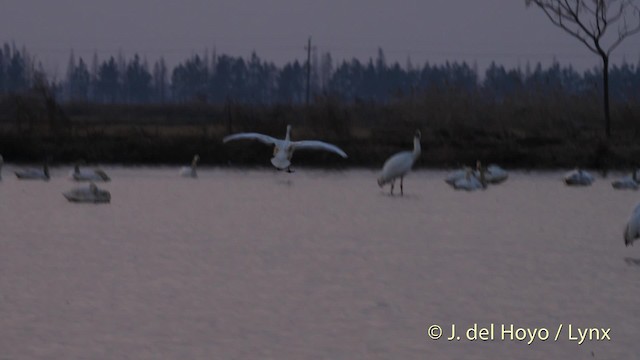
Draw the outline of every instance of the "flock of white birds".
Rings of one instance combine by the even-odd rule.
[[[320,150],[334,153],[344,158],[348,157],[344,151],[335,145],[316,140],[291,141],[291,125],[287,125],[285,139],[279,139],[259,133],[239,133],[223,137],[223,143],[239,140],[255,140],[274,147],[271,162],[276,169],[291,172],[291,160],[295,150]],[[508,172],[494,164],[485,167],[478,161],[475,168],[467,167],[452,172],[445,178],[445,182],[457,190],[471,191],[485,189],[491,184],[500,184],[508,178]],[[390,194],[393,195],[396,180],[400,179],[400,194],[403,195],[403,179],[411,170],[421,153],[421,132],[417,130],[413,139],[413,149],[394,154],[385,161],[377,181],[380,188],[390,183]],[[102,169],[81,169],[77,163],[69,176],[74,181],[89,181],[89,186],[75,188],[63,193],[64,198],[72,202],[109,203],[111,199],[110,192],[96,187],[95,182],[111,181],[109,177]],[[632,212],[624,232],[624,240],[626,246],[632,245],[634,241],[640,238],[640,203]],[[566,174],[563,180],[567,186],[588,186],[593,183],[594,177],[586,171],[578,168]],[[42,169],[24,169],[14,172],[18,179],[49,180],[50,176],[48,166],[45,161]],[[637,190],[640,186],[639,177],[640,169],[630,175],[612,182],[613,189],[626,189]],[[192,160],[191,165],[181,168],[179,173],[181,177],[197,178],[197,166],[199,159],[199,155],[195,155]],[[2,166],[4,162],[0,154],[0,180]]]

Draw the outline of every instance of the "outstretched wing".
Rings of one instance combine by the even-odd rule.
[[[310,140],[306,140],[304,141],[297,141],[292,143],[295,149],[310,150],[321,150],[335,153],[339,155],[344,158],[348,157],[346,153],[338,147],[334,145],[320,141]]]
[[[265,144],[270,145],[276,144],[280,141],[274,138],[267,135],[256,133],[240,133],[236,134],[230,135],[223,138],[223,144],[230,141],[246,139],[253,140],[257,140]]]

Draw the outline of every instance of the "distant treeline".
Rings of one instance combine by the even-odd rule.
[[[20,93],[30,88],[37,81],[46,82],[56,100],[61,103],[140,104],[183,103],[197,103],[220,104],[230,102],[252,105],[301,104],[306,102],[308,74],[311,101],[318,97],[331,97],[345,102],[370,101],[383,104],[394,100],[418,95],[429,89],[445,89],[463,93],[477,95],[489,102],[503,102],[506,98],[521,97],[554,98],[560,93],[571,96],[594,97],[600,96],[602,89],[601,70],[596,68],[581,73],[568,66],[562,66],[557,63],[545,68],[537,64],[511,70],[492,62],[481,77],[475,65],[456,62],[415,66],[409,62],[404,66],[387,62],[381,48],[375,58],[365,62],[355,59],[334,65],[330,52],[312,56],[309,75],[306,62],[293,61],[280,67],[261,59],[254,52],[249,59],[213,53],[191,56],[170,70],[162,58],[152,64],[136,55],[129,59],[119,56],[101,60],[95,54],[90,61],[70,55],[65,77],[61,79],[49,79],[37,61],[25,48],[19,49],[14,45],[4,44],[0,50],[0,95]],[[612,66],[610,73],[611,99],[615,102],[640,102],[640,65],[625,64]]]

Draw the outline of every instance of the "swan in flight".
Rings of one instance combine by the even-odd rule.
[[[191,164],[191,166],[188,166],[182,167],[179,174],[183,177],[187,177],[196,178],[197,176],[196,167],[197,169],[197,164],[199,160],[199,155],[196,154],[193,158]]]
[[[567,173],[564,177],[564,181],[566,185],[575,186],[586,186],[591,185],[594,180],[593,176],[585,170],[577,169]]]
[[[100,189],[92,182],[88,186],[75,188],[67,192],[63,193],[63,195],[67,200],[71,202],[92,203],[109,203],[111,199],[111,195],[108,191]]]
[[[227,136],[223,138],[223,144],[230,141],[246,139],[257,140],[268,145],[274,145],[273,156],[271,160],[272,165],[279,170],[287,170],[287,172],[292,172],[290,168],[291,164],[291,159],[295,150],[320,150],[332,152],[344,158],[347,158],[347,154],[337,146],[320,141],[313,140],[293,141],[290,140],[291,125],[287,125],[285,139],[277,139],[267,135],[256,133],[240,133]]]
[[[401,195],[403,195],[403,179],[408,173],[417,159],[418,159],[421,153],[421,147],[420,143],[421,137],[421,132],[417,129],[413,141],[414,146],[413,151],[404,151],[397,153],[389,158],[384,164],[377,182],[380,187],[383,187],[387,182],[391,184],[390,194],[393,195],[396,178],[400,178],[400,185]]]
[[[38,169],[32,168],[15,171],[15,175],[16,175],[18,179],[29,180],[44,180],[46,181],[50,179],[48,164],[45,162],[42,169]]]
[[[76,164],[73,171],[70,174],[71,179],[78,181],[110,181],[109,177],[103,170],[99,169],[80,169],[79,165]]]
[[[636,241],[640,236],[640,203],[635,208],[627,223],[624,234],[624,240],[626,246],[632,245],[634,241]]]
[[[638,181],[638,171],[634,170],[630,176],[627,176],[612,182],[612,185],[614,189],[628,189],[637,190],[640,186],[639,182]]]

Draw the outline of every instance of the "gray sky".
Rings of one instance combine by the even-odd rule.
[[[403,67],[410,56],[412,64],[440,63],[446,60],[476,62],[481,69],[493,60],[509,67],[539,62],[548,65],[554,58],[564,65],[571,63],[580,70],[600,64],[598,58],[587,50],[585,46],[551,24],[539,9],[525,7],[523,0],[217,0],[0,0],[0,43],[15,41],[18,46],[24,46],[42,62],[47,70],[60,76],[64,74],[71,49],[88,61],[96,51],[101,60],[120,51],[128,58],[137,53],[151,61],[163,56],[171,66],[191,55],[215,48],[218,53],[248,57],[253,49],[263,59],[280,64],[295,59],[304,60],[306,55],[304,48],[309,35],[319,52],[331,52],[336,61],[355,57],[365,60],[376,55],[378,46],[384,50],[388,61],[398,61]],[[625,41],[614,53],[613,61],[625,60],[637,64],[640,58],[640,33]]]

